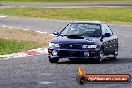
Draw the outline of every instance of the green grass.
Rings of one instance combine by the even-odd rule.
[[[34,32],[35,31],[27,30],[16,29],[12,28],[14,29],[4,28],[0,27],[0,55],[9,54],[23,51],[32,49],[36,48],[40,48],[40,47],[42,48],[47,47],[48,43],[51,39],[52,37],[46,34],[42,34]]]
[[[24,50],[26,50],[34,48],[38,45],[37,44],[36,42],[28,41],[22,41],[12,40],[4,39],[0,39],[0,55],[13,53],[16,52]]]
[[[132,8],[78,8],[80,9],[76,8],[72,8],[68,9],[62,8],[0,8],[0,14],[2,14],[14,16],[23,16],[27,17],[44,18],[56,19],[71,20],[98,20],[108,22],[132,22]]]
[[[92,2],[96,3],[99,2],[97,3],[102,2],[132,2],[132,0],[1,0],[1,2],[38,2],[51,3],[87,3]]]

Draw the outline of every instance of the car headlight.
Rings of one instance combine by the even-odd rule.
[[[49,46],[49,48],[56,48],[60,47],[59,44],[51,43],[50,41]]]
[[[97,48],[97,45],[83,45],[82,48]]]

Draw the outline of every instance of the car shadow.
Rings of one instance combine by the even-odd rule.
[[[124,64],[132,63],[132,58],[119,58],[116,60],[112,60],[109,58],[108,60],[108,58],[104,60],[99,64]],[[80,60],[72,61],[68,60],[64,60],[57,63],[60,64],[97,64],[99,63],[96,63],[91,60]]]
[[[125,64],[132,63],[132,58],[117,58],[117,60],[113,60],[107,59],[103,61],[104,63],[102,64]]]

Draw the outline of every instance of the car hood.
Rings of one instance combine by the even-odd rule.
[[[94,37],[86,37],[82,39],[75,38],[77,39],[68,38],[65,36],[57,36],[59,37],[55,37],[51,42],[53,43],[64,44],[95,44],[100,45],[101,43],[100,38]]]

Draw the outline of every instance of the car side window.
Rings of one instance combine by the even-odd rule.
[[[104,27],[105,33],[111,33],[109,34],[113,35],[113,33],[111,29],[105,24],[103,25]]]
[[[107,25],[106,24],[106,28],[109,34],[110,33],[112,36],[113,34],[113,33],[109,26]]]
[[[109,33],[108,32],[104,24],[102,26],[102,34],[104,35],[105,33]]]

